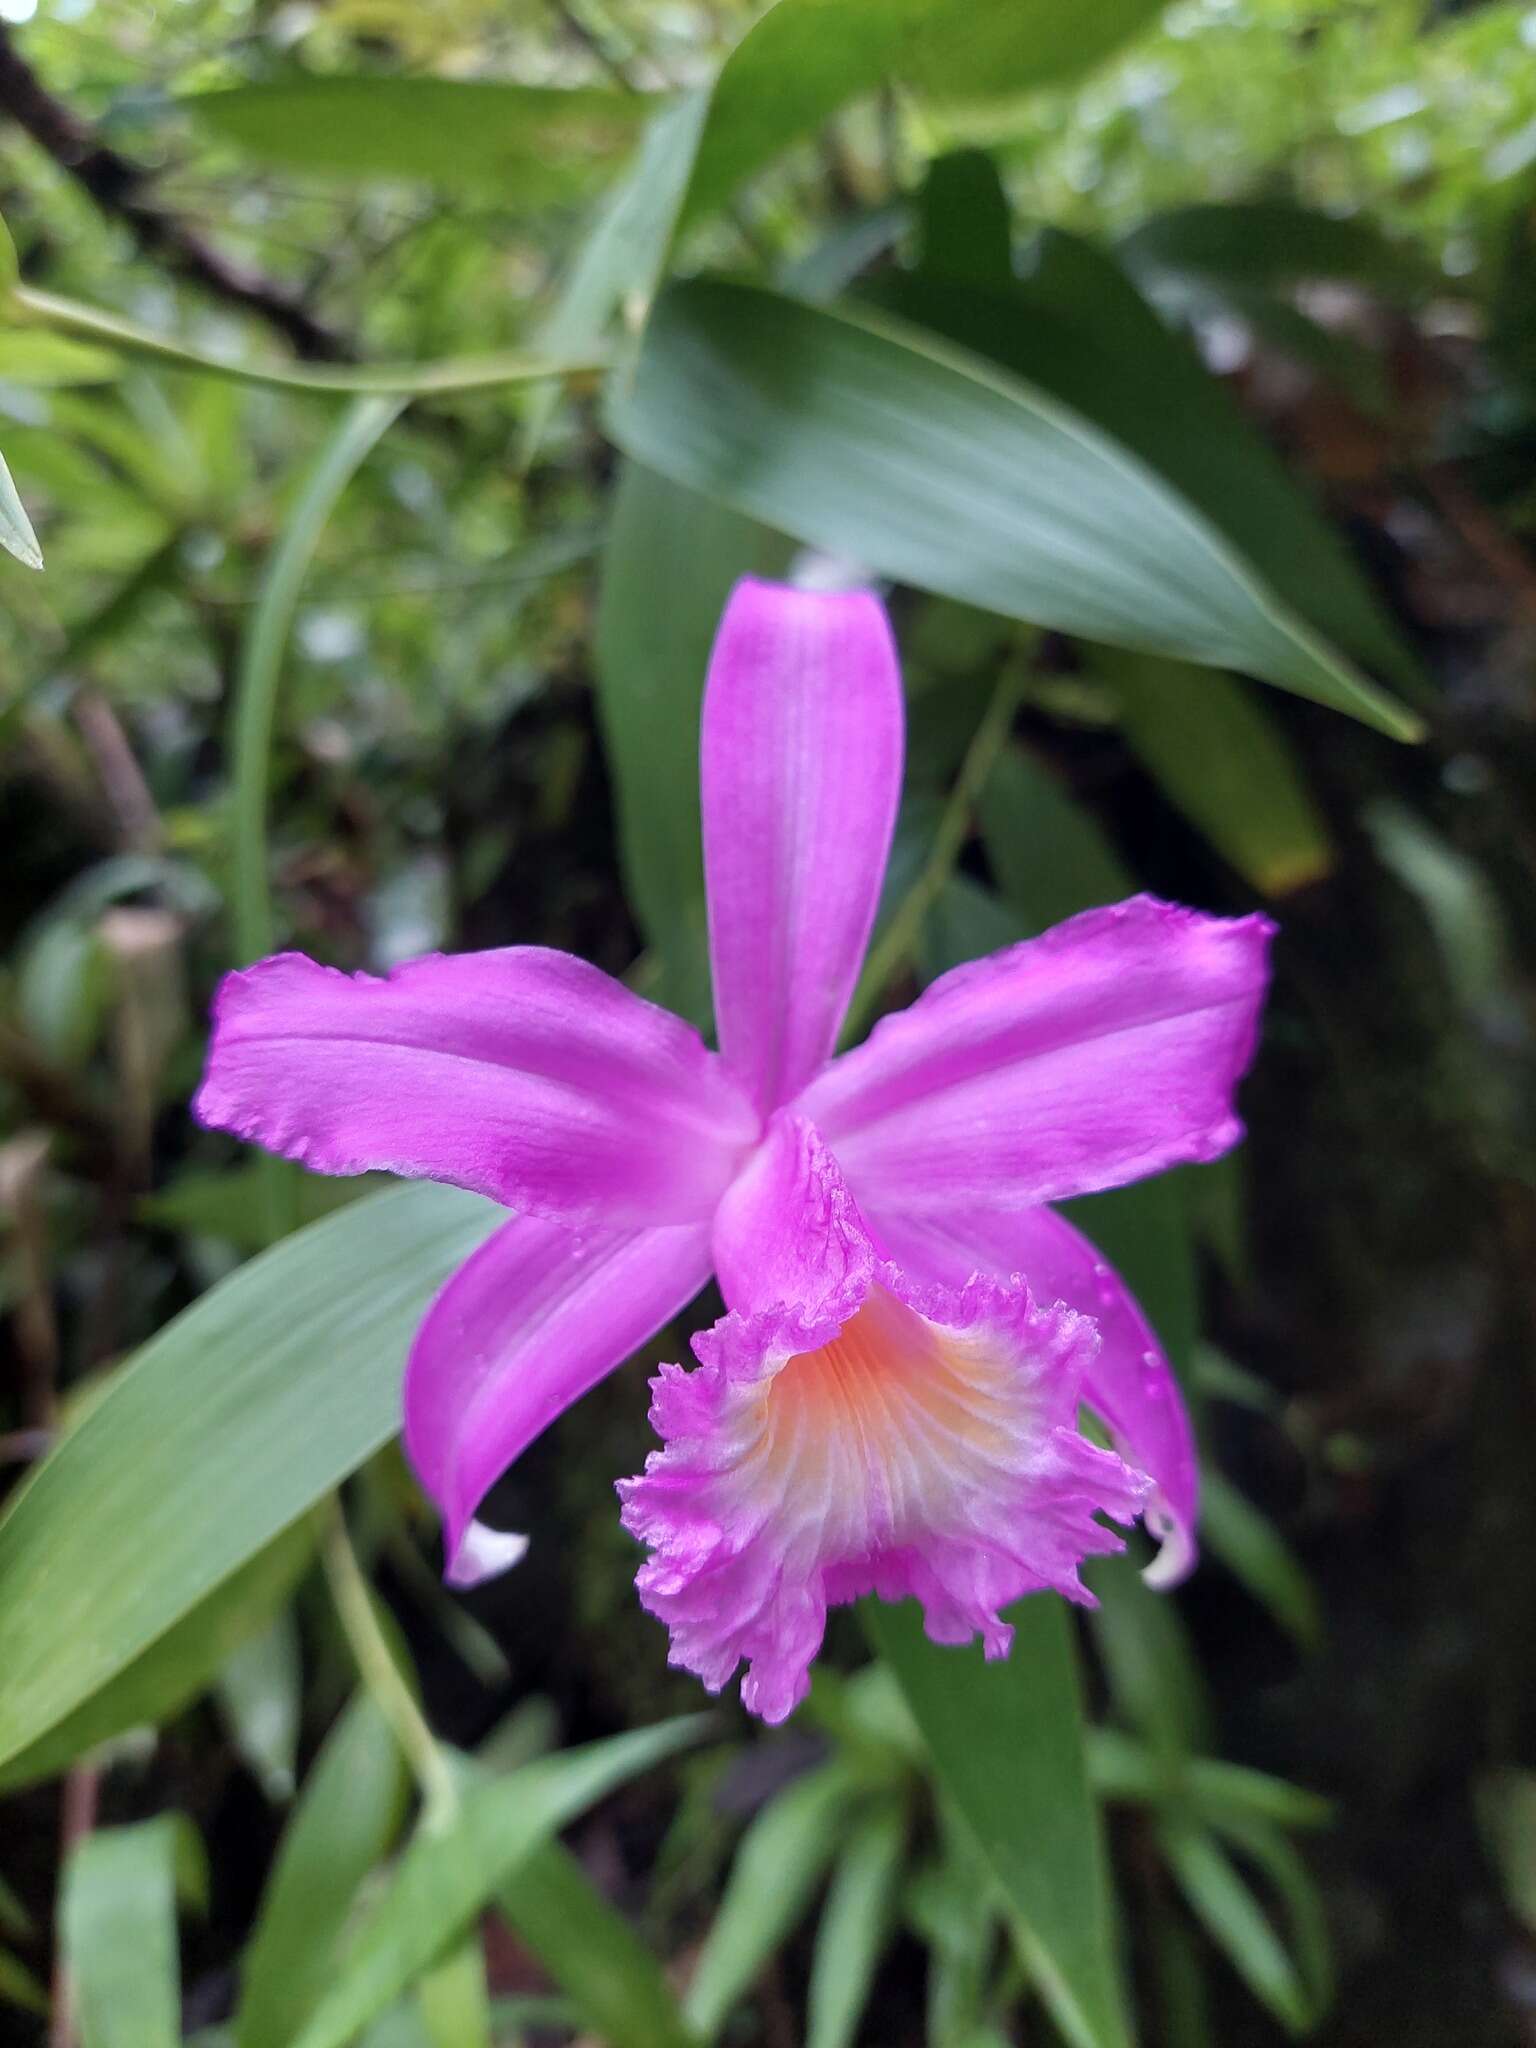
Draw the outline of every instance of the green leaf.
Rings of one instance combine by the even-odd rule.
[[[417,1989],[418,2007],[431,2048],[493,2048],[485,1953],[477,1928],[463,1941],[420,1979]]]
[[[1308,2028],[1316,2024],[1332,2001],[1334,1986],[1332,1943],[1323,1901],[1301,1854],[1268,1818],[1229,1809],[1213,1811],[1213,1825],[1267,1880],[1286,1917],[1292,1955],[1309,1999]]]
[[[288,642],[301,591],[326,525],[351,479],[402,411],[402,400],[372,396],[356,399],[338,419],[303,476],[280,535],[263,568],[259,589],[241,640],[229,744],[231,767],[231,893],[237,965],[244,966],[271,952],[276,944],[270,881],[269,811],[278,702]],[[279,1239],[298,1223],[297,1184],[291,1161],[258,1156],[263,1218],[269,1239]]]
[[[0,1931],[21,1938],[28,1938],[34,1929],[31,1916],[16,1893],[4,1879],[0,1877]]]
[[[176,1822],[167,1816],[136,1826],[102,1830],[86,1836],[72,1853],[63,1874],[59,1911],[61,1951],[75,1990],[82,2048],[178,2048],[181,2036],[179,1971],[176,1928]]]
[[[1016,748],[997,758],[978,807],[984,843],[1007,905],[1020,914],[1031,936],[1078,911],[1130,894],[1135,884],[1089,815],[1032,756]],[[1180,1176],[1169,1174],[1063,1205],[1069,1217],[1097,1244],[1137,1297],[1177,1372],[1186,1376],[1199,1330],[1198,1282],[1188,1203]]]
[[[1173,1768],[1191,1751],[1208,1747],[1212,1738],[1211,1710],[1202,1675],[1174,1603],[1145,1586],[1132,1556],[1092,1560],[1085,1576],[1101,1603],[1090,1618],[1118,1713],[1149,1738],[1164,1764]]]
[[[932,2048],[958,2048],[978,2034],[1001,1923],[997,1891],[981,1849],[950,1801],[940,1800],[937,1815],[942,1843],[942,1855],[918,1873],[906,1891],[906,1913],[927,1947],[926,2030]]]
[[[709,102],[707,90],[684,93],[650,120],[631,166],[604,197],[560,285],[555,304],[538,329],[539,348],[555,361],[596,354],[619,307],[638,321],[650,307],[671,244]],[[546,387],[531,397],[520,450],[525,467],[532,461],[554,404],[555,389]]]
[[[708,1722],[700,1715],[595,1743],[529,1765],[493,1786],[477,1785],[451,1827],[418,1833],[399,1862],[384,1893],[291,2048],[342,2048],[434,1964],[528,1858],[553,1834],[619,1786],[698,1738]]]
[[[1208,1463],[1202,1479],[1202,1541],[1305,1652],[1318,1649],[1322,1634],[1322,1616],[1314,1583],[1271,1521]]]
[[[574,1855],[553,1840],[530,1855],[496,1897],[500,1910],[539,1959],[552,1979],[567,1992],[585,2028],[611,2048],[697,2048],[697,2041],[659,1963],[622,1914],[597,1890]]]
[[[1137,458],[1049,394],[917,329],[834,314],[748,286],[698,279],[669,288],[656,304],[633,381],[611,398],[612,430],[627,452],[697,491],[884,574],[1035,624],[1253,672],[1402,736],[1418,727],[1285,607],[1204,518]]]
[[[1030,935],[1024,921],[995,894],[964,874],[950,877],[928,912],[918,953],[919,980],[925,985],[953,966],[1017,943]]]
[[[218,1677],[218,1700],[235,1749],[257,1777],[269,1799],[279,1803],[289,1800],[294,1790],[302,1699],[302,1663],[297,1627],[291,1611],[281,1608],[263,1632],[251,1636],[227,1659]]]
[[[113,995],[111,967],[97,930],[81,918],[50,914],[35,924],[25,942],[16,966],[16,1008],[25,1031],[53,1062],[70,1070],[81,1066],[95,1049],[109,1013]]]
[[[1366,806],[1362,818],[1379,860],[1418,903],[1430,927],[1455,994],[1475,1014],[1485,1014],[1510,985],[1512,972],[1510,938],[1499,896],[1484,865],[1439,833],[1425,818],[1391,796],[1375,796]]]
[[[0,454],[0,545],[25,566],[38,570],[44,567],[41,549],[3,456]]]
[[[1196,203],[1150,216],[1118,241],[1115,255],[1139,281],[1173,273],[1219,284],[1278,286],[1335,279],[1356,288],[1363,284],[1398,297],[1434,282],[1429,265],[1412,250],[1395,244],[1365,218],[1329,215],[1285,201]]]
[[[979,149],[962,149],[937,157],[929,166],[917,196],[917,217],[921,251],[920,268],[932,280],[990,288],[1009,281],[1012,275],[1012,213],[994,158]]]
[[[436,1288],[506,1214],[481,1198],[424,1184],[373,1196],[290,1238],[230,1276],[165,1327],[120,1373],[83,1423],[49,1456],[0,1522],[0,1667],[9,1675],[0,1697],[0,1761],[7,1761],[96,1693],[385,1442],[399,1426],[399,1375],[413,1330]],[[102,1560],[131,1557],[132,1571],[103,1571]]]
[[[281,1842],[263,1897],[255,1931],[245,1952],[235,2035],[237,2048],[286,2048],[332,1978],[339,1940],[363,1882],[388,1852],[403,1814],[407,1787],[404,1763],[391,1730],[370,1695],[359,1694],[335,1724],[310,1771]]]
[[[1505,1903],[1528,1932],[1536,1933],[1536,1771],[1507,1767],[1484,1772],[1473,1783],[1473,1804],[1483,1838],[1499,1876]]]
[[[1173,1772],[1153,1748],[1115,1728],[1102,1727],[1091,1730],[1088,1748],[1091,1783],[1102,1798],[1160,1806],[1170,1801],[1185,1802],[1196,1815],[1221,1829],[1238,1829],[1249,1823],[1275,1823],[1288,1828],[1318,1828],[1330,1824],[1335,1810],[1325,1798],[1266,1773],[1207,1757],[1184,1757]]]
[[[265,1249],[271,1239],[262,1212],[263,1160],[255,1155],[228,1169],[192,1169],[176,1175],[161,1189],[139,1202],[136,1213],[143,1221],[163,1230],[221,1238],[247,1255]],[[293,1178],[298,1222],[305,1224],[317,1221],[390,1184],[385,1176],[377,1175],[337,1178],[300,1171]]]
[[[1252,1992],[1291,2032],[1299,2035],[1309,2030],[1320,2013],[1319,2002],[1242,1875],[1209,1832],[1193,1822],[1166,1816],[1157,1829],[1160,1848],[1191,1910]]]
[[[1198,1933],[1170,1896],[1160,1888],[1149,1893],[1148,1936],[1163,2032],[1159,2037],[1175,2048],[1220,2048],[1214,2024],[1209,1977]]]
[[[1051,395],[1143,462],[1218,533],[1227,549],[1268,585],[1267,600],[1314,641],[1313,651],[1339,673],[1322,692],[1238,655],[1219,665],[1246,669],[1364,718],[1398,737],[1416,737],[1417,720],[1362,679],[1338,650],[1422,694],[1424,673],[1351,560],[1342,542],[1186,342],[1163,323],[1112,258],[1090,242],[1052,229],[1039,237],[1032,271],[1019,283],[990,292],[931,284],[920,275],[892,282],[890,297],[897,310]]]
[[[703,930],[703,877],[700,833],[698,735],[707,658],[728,594],[742,574],[783,571],[788,545],[750,519],[735,515],[644,467],[628,463],[619,481],[602,569],[596,642],[599,717],[616,792],[622,861],[627,890],[649,942],[665,959],[679,953],[690,923]]]
[[[0,1948],[0,2001],[40,2015],[47,2015],[50,2008],[48,1992],[39,1980],[8,1950]]]
[[[7,327],[0,330],[0,381],[42,387],[109,382],[121,375],[121,361],[113,352],[34,329]]]
[[[799,1922],[843,1835],[857,1793],[852,1775],[835,1761],[803,1774],[762,1809],[749,1826],[737,1851],[716,1917],[704,1942],[684,2000],[685,2017],[708,2040],[712,2040],[778,1947]]]
[[[1081,805],[1074,802],[1054,774],[1021,747],[1005,749],[994,762],[978,804],[978,819],[989,862],[1003,898],[1024,920],[1031,936],[1087,908],[1119,900],[1133,892],[1136,884]]]
[[[487,81],[378,75],[298,78],[189,95],[176,103],[200,128],[266,165],[352,177],[427,180],[455,188],[491,188],[501,204],[530,208],[568,193],[585,165],[611,156],[630,145],[650,108],[645,98],[600,88],[569,89]]]
[[[780,0],[758,19],[729,56],[717,79],[684,213],[685,226],[725,204],[745,181],[855,98],[872,91],[889,76],[940,98],[1004,98],[1075,76],[1100,61],[1157,13],[1158,0],[1100,0],[1090,13],[1066,0]]]
[[[1262,893],[1278,899],[1327,875],[1335,859],[1330,834],[1287,742],[1246,684],[1233,677],[1163,658],[1101,648],[1090,656],[1091,671],[1109,686],[1118,708],[1121,727],[1133,751],[1176,808],[1197,827],[1233,868]]]
[[[1022,1952],[1057,2028],[1074,2048],[1125,2048],[1129,2040],[1115,1955],[1105,1856],[1098,1811],[1089,1786],[1084,1748],[1083,1705],[1070,1617],[1063,1602],[1048,1594],[1024,1600],[1009,1612],[1017,1635],[1008,1659],[986,1663],[978,1645],[956,1650],[929,1642],[916,1603],[864,1603],[865,1623],[877,1650],[896,1675],[930,1749],[937,1777],[974,1834],[1008,1902]]]
[[[314,1536],[306,1523],[295,1523],[278,1536],[65,1715],[0,1767],[0,1790],[53,1777],[92,1750],[135,1727],[164,1724],[206,1689],[232,1652],[286,1600],[311,1557]]]
[[[807,2003],[807,2048],[853,2048],[879,1962],[891,1936],[905,1841],[905,1816],[898,1804],[877,1807],[856,1826],[836,1865],[817,1933]]]

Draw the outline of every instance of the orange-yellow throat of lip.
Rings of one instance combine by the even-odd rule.
[[[1029,1426],[1014,1361],[1001,1354],[994,1331],[976,1336],[935,1325],[877,1286],[833,1339],[818,1350],[793,1356],[761,1390],[757,1440],[748,1458],[775,1494],[806,1493],[819,1500],[822,1541],[844,1556],[907,1540],[950,1520],[945,1501],[957,1486],[986,1484],[988,1472],[1017,1455],[1021,1431]]]

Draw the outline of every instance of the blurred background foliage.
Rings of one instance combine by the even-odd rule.
[[[1533,1403],[1536,532],[1536,9],[1506,0],[1029,0],[783,0],[767,11],[651,0],[0,0],[0,205],[20,269],[0,268],[0,576],[0,950],[0,1489],[0,2038],[55,2048],[565,2042],[987,2048],[1010,2042],[1515,2044],[1536,2039]],[[520,1462],[496,1507],[537,1539],[520,1571],[464,1601],[440,1589],[435,1526],[392,1443],[402,1351],[429,1291],[488,1225],[471,1199],[307,1179],[193,1129],[186,1114],[213,980],[276,942],[375,970],[431,948],[541,942],[575,950],[707,1025],[693,735],[706,647],[730,582],[810,549],[888,583],[912,700],[907,797],[860,1020],[952,965],[1131,888],[1280,917],[1277,986],[1237,1159],[1081,1205],[1089,1227],[1139,1291],[1194,1400],[1208,1459],[1204,1566],[1169,1600],[1106,1568],[1088,1629],[1029,1602],[1010,1666],[928,1655],[904,1612],[838,1617],[811,1702],[778,1734],[701,1705],[635,1602],[609,1484],[644,1455],[644,1361],[615,1377]]]

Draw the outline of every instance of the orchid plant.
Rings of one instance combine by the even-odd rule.
[[[380,1169],[478,1190],[513,1212],[438,1294],[414,1342],[405,1382],[405,1445],[444,1519],[450,1579],[464,1586],[516,1561],[527,1542],[478,1518],[491,1485],[551,1422],[718,1279],[727,1313],[694,1340],[697,1365],[661,1367],[650,1416],[662,1443],[620,1488],[624,1524],[650,1551],[636,1579],[642,1602],[670,1628],[672,1660],[720,1691],[745,1659],[744,1701],[776,1723],[804,1697],[829,1606],[865,1595],[918,1598],[932,1639],[1008,1652],[1007,1604],[1041,1590],[1088,1602],[1079,1564],[1122,1543],[1106,1524],[1143,1517],[1162,1545],[1147,1577],[1171,1585],[1192,1566],[1199,1480],[1189,1420],[1165,1354],[1125,1284],[1051,1203],[1223,1153],[1241,1136],[1232,1097],[1254,1046],[1272,927],[1264,916],[1220,919],[1139,895],[952,971],[842,1055],[835,1052],[874,919],[902,782],[904,701],[892,633],[877,597],[745,581],[729,600],[708,672],[701,738],[702,810],[718,1052],[685,1023],[575,956],[531,946],[413,960],[380,980],[283,953],[227,978],[219,992],[198,1117],[327,1174]],[[1082,1434],[1080,1406],[1101,1419],[1112,1449]]]

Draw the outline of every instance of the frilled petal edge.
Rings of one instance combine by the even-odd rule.
[[[959,1288],[919,1285],[896,1264],[876,1259],[825,1146],[791,1118],[769,1131],[768,1158],[743,1192],[732,1227],[735,1299],[761,1305],[735,1310],[694,1341],[697,1369],[666,1365],[653,1383],[652,1420],[664,1444],[620,1491],[625,1526],[652,1551],[636,1580],[643,1604],[670,1628],[672,1660],[718,1691],[745,1658],[744,1702],[770,1722],[783,1719],[804,1695],[829,1606],[872,1592],[889,1599],[917,1596],[933,1640],[956,1644],[980,1635],[989,1656],[1005,1655],[1012,1637],[1000,1609],[1026,1593],[1048,1590],[1087,1600],[1077,1569],[1083,1558],[1122,1547],[1098,1515],[1133,1520],[1148,1487],[1117,1455],[1092,1446],[1077,1429],[1078,1391],[1098,1344],[1092,1321],[1064,1307],[1039,1308],[1021,1283],[978,1276]],[[751,1212],[758,1203],[771,1230],[761,1266],[750,1265]],[[807,1232],[799,1248],[788,1241],[797,1216]]]
[[[1148,1477],[1154,1488],[1143,1511],[1146,1528],[1159,1538],[1160,1549],[1143,1574],[1149,1584],[1162,1589],[1178,1584],[1194,1566],[1199,1505],[1199,1463],[1193,1431],[1179,1385],[1159,1341],[1130,1289],[1086,1236],[1053,1211],[1045,1208],[1012,1212],[979,1209],[942,1218],[882,1213],[871,1219],[880,1246],[928,1281],[956,1283],[978,1270],[998,1276],[1021,1273],[1037,1301],[1058,1301],[1096,1320],[1100,1347],[1083,1374],[1081,1401],[1104,1422],[1121,1457]]]

